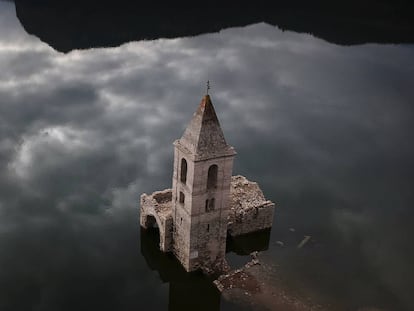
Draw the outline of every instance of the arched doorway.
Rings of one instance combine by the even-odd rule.
[[[144,227],[148,229],[153,228],[158,229],[159,227],[158,225],[155,217],[151,215],[147,215],[145,219],[145,225]]]
[[[148,245],[152,245],[151,248],[154,248],[159,249],[160,241],[160,232],[158,224],[155,217],[152,215],[146,215],[145,219],[144,226],[141,231],[141,244],[143,241]]]

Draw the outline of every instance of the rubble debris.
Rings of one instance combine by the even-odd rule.
[[[297,248],[299,249],[303,247],[311,238],[312,237],[307,235],[303,237],[305,238],[298,244]]]
[[[222,260],[218,261],[212,266],[210,266],[202,265],[200,269],[201,269],[203,273],[210,276],[214,276],[221,275],[225,273],[229,273],[231,269],[231,268],[225,258]]]
[[[255,252],[250,253],[250,255],[252,258],[253,259],[257,259],[258,257],[258,253],[260,252],[257,251],[253,251]]]
[[[242,268],[221,276],[213,282],[220,292],[222,292],[227,289],[241,289],[250,294],[253,294],[261,291],[260,284],[257,279],[250,274],[244,271],[246,269]]]
[[[323,305],[314,300],[314,297],[305,296],[289,291],[275,274],[271,266],[264,262],[259,266],[245,267],[235,270],[227,275],[221,277],[214,282],[224,298],[243,306],[249,305],[248,309],[257,310],[273,310],[306,311],[323,311],[338,310],[332,308],[328,305]]]
[[[285,246],[284,242],[280,241],[276,241],[275,243],[280,246],[283,247]]]
[[[260,262],[258,258],[258,253],[260,253],[256,251],[251,253],[252,259],[248,262],[241,268],[226,272],[218,277],[213,283],[217,288],[221,292],[226,289],[237,288],[245,290],[250,293],[256,293],[260,290],[260,286],[258,281],[248,273],[247,274],[246,270],[256,265],[260,265]]]

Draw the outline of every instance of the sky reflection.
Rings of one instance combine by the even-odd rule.
[[[13,3],[0,2],[0,178],[0,307],[4,310],[18,309],[20,293],[32,292],[26,303],[43,310],[77,305],[69,296],[82,297],[75,287],[85,292],[99,284],[103,284],[96,297],[116,296],[109,304],[105,298],[102,306],[122,309],[123,294],[133,293],[129,307],[141,303],[133,295],[158,297],[161,310],[167,305],[165,290],[148,270],[138,248],[138,198],[140,193],[171,187],[172,142],[181,135],[204,92],[206,79],[212,82],[211,94],[227,140],[238,152],[234,171],[260,183],[269,198],[279,203],[272,240],[288,238],[287,228],[295,226],[300,233],[314,233],[327,252],[345,251],[333,261],[352,263],[348,271],[355,271],[354,261],[363,261],[371,279],[367,280],[344,279],[345,300],[355,296],[355,301],[347,301],[355,309],[366,304],[387,307],[393,303],[396,310],[413,308],[413,251],[409,239],[412,235],[413,168],[414,149],[413,145],[414,47],[410,45],[365,45],[349,47],[336,46],[307,35],[285,32],[264,23],[191,38],[134,42],[117,47],[58,53],[34,37],[26,34],[16,18]],[[269,261],[293,258],[273,246],[266,255]],[[309,260],[317,268],[325,262]],[[318,287],[309,275],[309,286]],[[74,281],[73,292],[64,293]]]

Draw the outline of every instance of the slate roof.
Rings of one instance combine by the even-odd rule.
[[[204,158],[224,156],[228,156],[236,154],[233,147],[227,144],[213,105],[209,95],[205,95],[202,99],[200,104],[197,110],[194,114],[182,137],[177,141],[179,145],[183,146],[198,158]]]

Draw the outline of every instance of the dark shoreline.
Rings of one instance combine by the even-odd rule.
[[[214,1],[206,2],[204,6],[199,3],[183,3],[177,2],[165,4],[157,1],[143,2],[122,0],[116,2],[104,0],[66,1],[40,0],[15,0],[17,17],[27,32],[36,36],[60,52],[68,52],[74,49],[84,49],[98,47],[117,46],[130,41],[183,37],[215,32],[231,27],[235,27],[264,22],[285,30],[308,33],[332,43],[343,45],[350,45],[368,43],[414,43],[414,15],[411,2],[402,0],[397,1],[381,0],[334,2],[323,0],[311,1],[276,1],[271,5],[261,1],[256,1],[246,5],[233,1],[228,1],[224,4]]]

